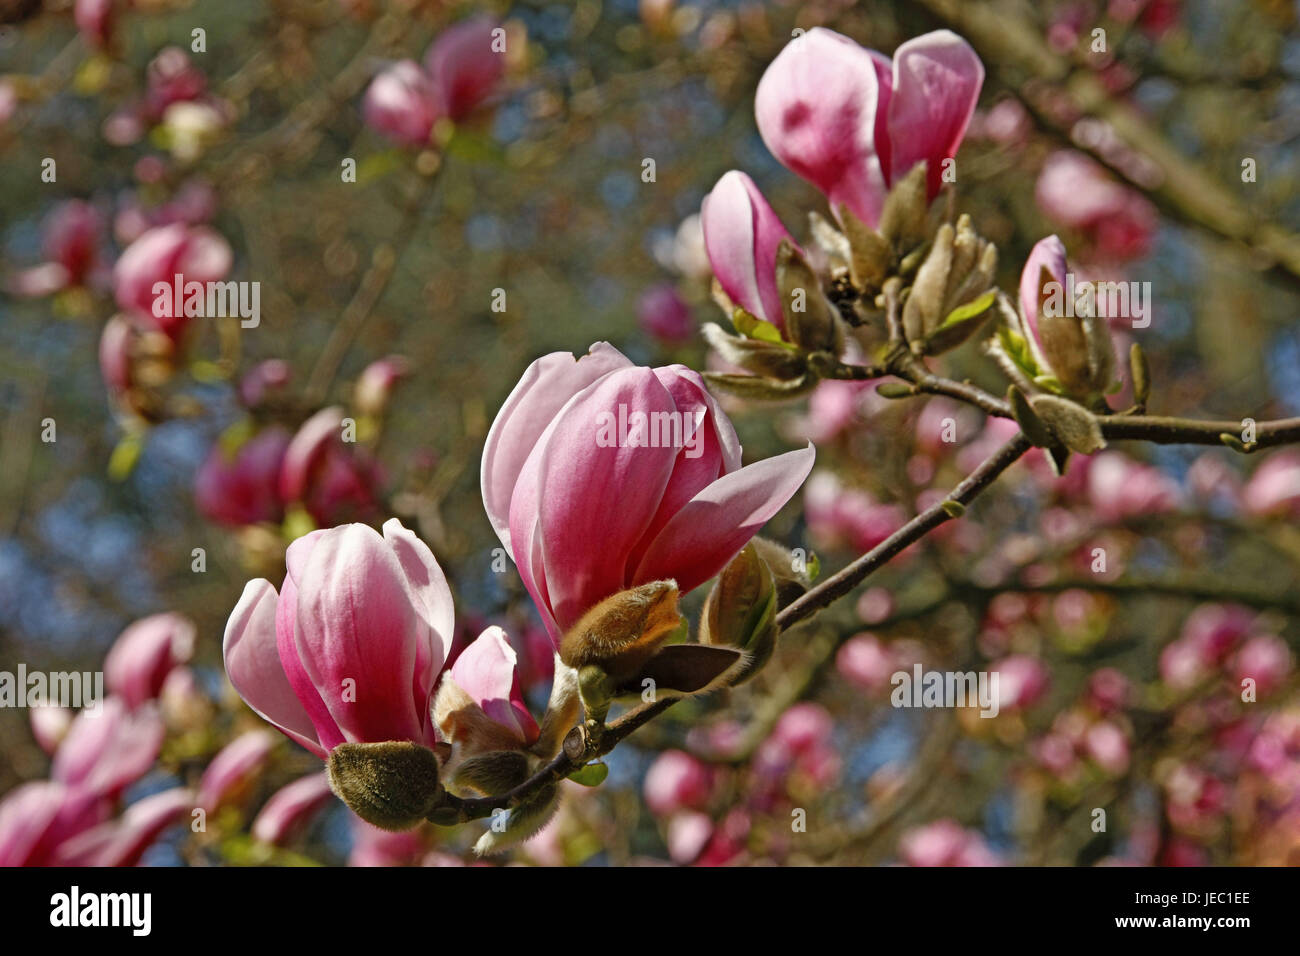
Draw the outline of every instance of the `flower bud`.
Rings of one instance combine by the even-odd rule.
[[[410,829],[419,824],[434,809],[442,795],[437,756],[428,748],[406,740],[372,743],[343,743],[331,750],[327,763],[330,784],[336,794],[363,820],[381,829],[393,831]]]
[[[157,697],[167,676],[175,666],[188,660],[194,650],[195,625],[182,615],[167,613],[151,616],[137,621],[121,633],[106,657],[104,665],[105,681],[109,692],[119,695],[129,707],[134,708]]]
[[[703,202],[701,214],[706,250],[716,278],[730,300],[754,316],[781,329],[784,321],[783,296],[778,286],[776,270],[778,250],[783,240],[794,243],[788,232],[750,177],[741,172],[733,170],[724,175]]]

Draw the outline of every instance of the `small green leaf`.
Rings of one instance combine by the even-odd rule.
[[[587,787],[597,787],[607,778],[609,768],[605,763],[597,761],[583,766],[569,775],[568,779]]]
[[[983,314],[992,305],[996,298],[997,290],[992,289],[973,300],[952,310],[940,325],[940,329],[967,321]]]
[[[733,326],[743,335],[749,338],[781,345],[788,345],[782,338],[780,331],[776,326],[769,322],[759,319],[738,306],[734,312],[732,318]]]

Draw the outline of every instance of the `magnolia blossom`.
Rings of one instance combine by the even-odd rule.
[[[401,60],[379,73],[367,88],[362,107],[365,124],[401,145],[416,147],[427,145],[434,125],[442,114],[440,98],[432,82],[418,64],[411,60]]]
[[[382,483],[382,471],[356,445],[342,441],[343,409],[333,406],[321,410],[302,424],[285,451],[279,477],[279,496],[285,504],[299,502],[319,525],[326,525],[349,520],[367,519],[375,515],[378,508],[377,489]]]
[[[333,795],[328,778],[328,774],[322,771],[305,776],[277,790],[259,812],[251,827],[252,836],[263,842],[274,845],[282,845],[290,840],[306,823]]]
[[[805,515],[811,534],[818,547],[843,548],[860,553],[867,551],[879,544],[905,524],[908,517],[899,505],[879,503],[867,490],[848,487],[833,473],[820,471],[807,482],[804,499]]]
[[[699,809],[708,801],[713,785],[713,776],[708,766],[686,752],[678,750],[667,750],[659,755],[646,773],[643,788],[646,805],[657,816],[666,817],[680,809]]]
[[[227,241],[211,229],[175,223],[146,231],[123,252],[112,271],[117,304],[146,328],[154,328],[174,340],[180,338],[191,316],[170,308],[155,310],[155,283],[164,283],[169,291],[162,293],[170,299],[176,275],[181,275],[181,288],[191,282],[203,283],[224,279],[232,266],[232,253]]]
[[[666,345],[678,345],[689,340],[695,331],[691,311],[673,283],[659,283],[646,290],[638,300],[637,309],[638,322],[642,330],[656,340]]]
[[[1089,502],[1100,519],[1109,522],[1121,521],[1129,518],[1170,512],[1180,506],[1182,496],[1177,484],[1157,468],[1132,461],[1120,452],[1106,451],[1094,457],[1087,474],[1087,493]]]
[[[56,206],[43,223],[42,243],[45,260],[42,264],[19,272],[12,281],[13,292],[27,296],[43,296],[66,288],[85,285],[93,278],[98,279],[99,252],[98,247],[103,229],[102,217],[94,206],[84,200],[69,200]]]
[[[1001,861],[977,831],[967,829],[950,819],[943,819],[906,831],[899,840],[899,853],[904,863],[916,867],[983,867],[1000,865]]]
[[[1148,253],[1157,225],[1156,209],[1142,194],[1117,182],[1097,163],[1078,151],[1063,150],[1052,154],[1045,162],[1035,188],[1035,196],[1039,205],[1046,214],[1063,225],[1086,233],[1100,258],[1116,261],[1138,258]]]
[[[578,361],[569,353],[553,353],[535,361],[503,405],[489,433],[483,457],[482,492],[489,520],[516,563],[554,641],[597,602],[619,591],[656,580],[674,579],[683,594],[712,578],[791,497],[813,466],[812,446],[743,467],[736,431],[695,372],[681,366],[639,368],[608,344],[600,342]]]
[[[202,775],[196,802],[198,806],[210,812],[238,799],[251,779],[259,773],[268,760],[277,740],[269,731],[253,730],[236,737],[215,755]]]
[[[173,668],[189,659],[193,651],[196,632],[193,622],[179,614],[163,613],[144,618],[130,625],[115,641],[104,662],[105,683],[110,693],[118,695],[129,707],[134,708],[158,697],[166,678]]]
[[[190,812],[194,804],[193,794],[186,788],[173,788],[144,798],[134,803],[118,818],[84,830],[59,844],[54,853],[51,863],[60,866],[101,867],[124,867],[138,864],[145,851],[154,844],[165,830],[179,822]]]
[[[195,483],[195,499],[199,512],[211,521],[235,527],[265,522],[278,522],[284,517],[284,505],[279,493],[281,467],[290,443],[290,434],[279,426],[270,426],[241,444],[232,456],[222,441],[217,441],[196,474]]]
[[[164,727],[156,709],[151,703],[131,710],[121,697],[111,695],[93,709],[83,709],[71,725],[53,759],[50,773],[51,779],[85,793],[111,800],[117,799],[125,789],[147,773],[158,756],[164,738]]]
[[[497,42],[499,26],[491,17],[479,16],[459,22],[438,35],[425,54],[424,67],[437,90],[443,107],[450,118],[457,121],[461,120],[490,97],[499,85],[506,68],[504,41]]]
[[[942,186],[943,161],[955,156],[976,105],[985,70],[969,44],[944,29],[916,37],[897,47],[893,60],[828,29],[817,27],[790,41],[765,72],[756,90],[755,109],[758,129],[769,149],[785,166],[823,191],[836,214],[842,204],[867,225],[876,227],[889,187],[904,177],[918,162],[926,161],[928,194],[932,199]]]
[[[426,544],[392,518],[383,527],[383,537],[366,525],[352,524],[310,533],[291,544],[286,555],[287,573],[280,593],[264,578],[249,582],[227,624],[223,645],[226,669],[233,685],[251,708],[290,737],[321,757],[342,742],[410,741],[431,746],[436,740],[430,712],[431,695],[454,631],[452,598],[443,573]]]
[[[1300,515],[1300,454],[1292,450],[1284,450],[1266,458],[1254,472],[1241,493],[1242,504],[1247,513],[1254,515],[1295,516]]]
[[[489,627],[457,657],[449,671],[443,678],[435,713],[444,736],[456,743],[477,744],[472,724],[466,721],[461,711],[466,698],[493,723],[506,731],[509,739],[503,742],[497,733],[488,736],[497,742],[497,749],[524,749],[538,740],[539,728],[524,702],[517,669],[518,658],[501,627]],[[514,745],[506,748],[502,743]],[[458,689],[459,695],[451,694]]]
[[[782,301],[776,278],[775,263],[781,240],[794,241],[751,178],[742,172],[732,170],[724,175],[702,203],[701,216],[706,252],[718,282],[731,300],[751,314],[780,328],[784,327]]]

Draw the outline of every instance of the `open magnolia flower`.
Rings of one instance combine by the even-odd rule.
[[[730,422],[695,372],[682,366],[638,367],[607,343],[598,343],[582,358],[556,352],[534,361],[504,404],[489,433],[482,462],[482,496],[493,527],[510,552],[554,642],[600,601],[628,589],[658,581],[673,581],[684,594],[716,575],[794,494],[813,466],[812,446],[742,467],[740,443]]]
[[[297,742],[322,757],[341,743],[407,741],[432,747],[437,741],[429,709],[436,680],[454,633],[453,604],[447,582],[429,547],[393,518],[384,524],[382,536],[366,525],[352,524],[310,533],[288,546],[287,574],[280,592],[265,578],[249,581],[227,624],[223,647],[226,669],[233,685],[250,707]]]
[[[899,45],[892,60],[833,31],[818,27],[790,41],[765,72],[756,91],[755,112],[761,137],[780,162],[824,193],[837,217],[843,205],[871,229],[877,227],[889,188],[904,178],[918,162],[926,162],[927,196],[932,199],[943,185],[943,162],[956,154],[972,115],[984,80],[984,66],[967,42],[948,30],[930,32]]]

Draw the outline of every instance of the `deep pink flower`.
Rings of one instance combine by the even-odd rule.
[[[899,842],[899,854],[905,864],[916,867],[983,867],[1000,865],[1001,861],[978,832],[961,827],[955,820],[942,819],[904,832]]]
[[[989,666],[989,672],[997,672],[999,681],[998,692],[1001,710],[1007,711],[1022,710],[1033,705],[1046,693],[1049,681],[1047,670],[1041,661],[1028,655],[1019,654],[1009,656]]]
[[[493,49],[494,31],[498,29],[498,23],[488,16],[477,16],[462,21],[441,32],[424,55],[424,67],[435,86],[447,115],[458,122],[488,99],[497,89],[505,72],[505,51]]]
[[[1167,513],[1178,508],[1181,504],[1182,494],[1177,484],[1157,468],[1135,462],[1120,452],[1104,451],[1092,459],[1087,476],[1087,491],[1090,504],[1099,518],[1106,522],[1118,522],[1129,518]]]
[[[115,14],[115,0],[75,0],[74,11],[74,21],[80,34],[87,45],[94,49],[101,49],[108,45],[111,38]]]
[[[53,862],[54,854],[65,841],[103,822],[110,812],[109,802],[97,794],[56,781],[43,780],[25,783],[8,792],[0,801],[0,866],[7,867],[48,865]]]
[[[689,340],[696,330],[691,311],[672,282],[658,283],[645,290],[638,300],[637,313],[640,328],[648,335],[664,345],[679,345]]]
[[[1095,161],[1075,150],[1061,150],[1048,157],[1040,173],[1035,190],[1036,199],[1044,213],[1067,227],[1086,232],[1100,259],[1120,261],[1141,257],[1148,252],[1158,223],[1155,208],[1142,194],[1117,182]]]
[[[1290,672],[1292,664],[1292,656],[1286,643],[1280,638],[1273,635],[1260,635],[1248,639],[1237,652],[1233,660],[1233,677],[1237,687],[1241,687],[1242,681],[1248,678],[1253,679],[1259,694],[1267,694],[1281,686]]]
[[[118,695],[131,709],[157,697],[167,676],[174,667],[188,660],[193,652],[196,630],[194,624],[186,617],[173,613],[162,613],[143,618],[127,627],[110,648],[104,663],[105,684],[110,693]]]
[[[343,521],[370,519],[378,512],[378,489],[382,482],[382,472],[357,445],[344,442],[342,437],[343,411],[340,407],[328,407],[318,412],[301,425],[285,452],[279,478],[279,495],[285,503],[301,502],[318,525],[331,525]]]
[[[120,818],[103,823],[75,835],[60,844],[54,852],[52,863],[59,866],[98,867],[125,867],[137,865],[145,851],[154,844],[166,829],[180,821],[194,806],[194,795],[186,788],[173,788],[141,799],[127,808]]]
[[[395,142],[405,146],[418,147],[427,146],[434,125],[442,114],[439,96],[432,82],[418,64],[411,60],[402,60],[386,68],[373,79],[365,94],[362,109],[365,124]]]
[[[287,385],[292,377],[292,367],[283,359],[268,359],[257,363],[241,378],[238,389],[240,401],[248,408],[257,408],[270,393]]]
[[[181,309],[176,309],[172,294],[176,275],[181,275],[182,291],[188,282],[204,283],[224,279],[232,266],[232,252],[226,240],[209,228],[173,224],[147,230],[122,253],[112,272],[117,304],[148,326],[164,333],[174,340],[181,336],[191,317],[186,315],[183,300]],[[164,283],[168,290],[155,295],[154,289],[156,283]]]
[[[813,540],[819,547],[848,549],[857,553],[868,551],[886,539],[906,523],[907,516],[899,505],[880,503],[865,489],[847,487],[832,472],[820,471],[807,482],[804,495],[805,515]]]
[[[265,766],[277,741],[276,737],[268,731],[259,729],[245,732],[222,748],[213,758],[205,770],[200,781],[196,804],[210,813],[239,797],[247,785]]]
[[[942,186],[943,161],[954,156],[966,131],[984,79],[984,67],[969,45],[950,31],[940,29],[900,44],[892,60],[828,29],[817,27],[790,41],[765,72],[756,90],[755,111],[760,134],[778,161],[825,193],[834,212],[843,204],[868,226],[876,227],[887,191],[919,162],[926,161],[929,197],[933,198]]]
[[[196,474],[195,483],[195,499],[199,512],[207,519],[228,526],[237,527],[266,522],[278,522],[284,517],[284,504],[280,496],[280,472],[291,439],[287,431],[279,426],[270,426],[244,442],[231,459],[221,441],[217,441]]]
[[[519,658],[501,628],[493,626],[488,628],[457,657],[448,676],[496,723],[508,729],[524,748],[538,740],[539,728],[524,702],[516,666]]]
[[[45,222],[43,239],[44,253],[48,261],[58,264],[66,273],[68,285],[82,285],[97,262],[99,243],[103,227],[101,215],[90,203],[80,200],[70,200],[57,206]]]
[[[1259,516],[1300,516],[1300,454],[1292,450],[1285,450],[1269,457],[1255,470],[1242,492],[1242,502],[1247,513]]]
[[[706,251],[716,278],[732,302],[754,315],[780,328],[784,327],[782,300],[776,281],[775,264],[779,246],[784,238],[799,248],[750,177],[733,169],[723,176],[702,203],[701,216]]]
[[[288,571],[280,593],[264,578],[249,582],[227,625],[223,646],[226,669],[233,685],[250,707],[295,740],[321,757],[340,743],[403,740],[429,745],[435,741],[429,702],[454,629],[452,598],[444,576],[427,545],[393,518],[384,524],[382,537],[366,525],[352,524],[310,533],[291,544],[286,557]]]
[[[121,697],[110,696],[95,707],[83,709],[73,722],[52,761],[51,778],[55,781],[94,795],[113,800],[151,769],[160,751],[164,735],[164,727],[156,709],[149,703],[131,710]]]
[[[1131,682],[1122,672],[1114,668],[1106,667],[1094,671],[1089,677],[1086,695],[1088,702],[1100,713],[1108,715],[1123,709],[1128,704],[1131,693]]]
[[[888,649],[875,635],[864,633],[852,638],[841,647],[836,657],[836,666],[841,676],[858,687],[870,691],[880,691],[889,686],[890,678],[898,667]]]
[[[276,791],[259,812],[251,828],[252,835],[260,841],[273,845],[283,845],[305,826],[307,822],[333,795],[326,772],[317,772],[300,778]]]
[[[684,809],[699,809],[706,804],[712,791],[713,775],[707,766],[691,755],[679,750],[667,750],[660,754],[647,771],[643,785],[644,800],[651,812],[660,817],[666,817],[676,811]]]
[[[146,83],[145,110],[148,117],[155,122],[162,117],[168,107],[176,103],[193,101],[202,96],[206,88],[207,82],[202,70],[195,66],[187,53],[178,46],[170,46],[161,50],[148,65],[146,71]]]
[[[639,368],[605,342],[577,361],[569,353],[553,353],[534,362],[504,404],[489,433],[483,456],[482,487],[485,507],[495,530],[512,555],[554,641],[597,602],[622,590],[655,580],[674,579],[683,594],[712,578],[792,496],[813,465],[812,446],[741,468],[741,449],[733,427],[696,373],[682,366]],[[675,420],[681,427],[676,436],[667,433]]]

